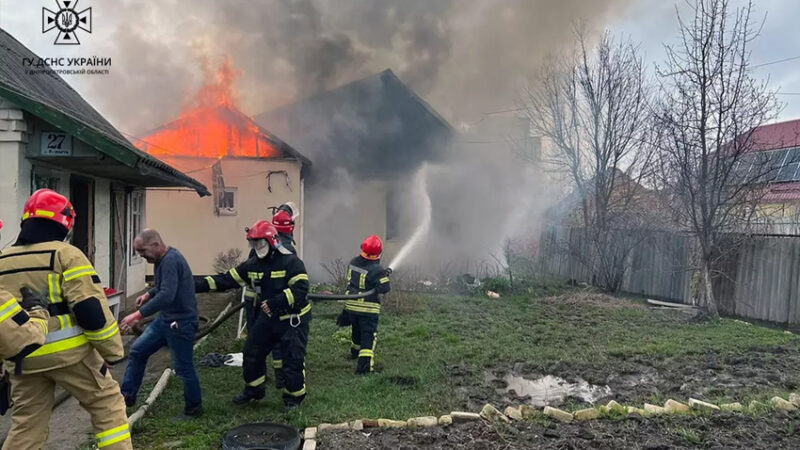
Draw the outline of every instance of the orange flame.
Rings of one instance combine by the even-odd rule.
[[[216,159],[228,156],[241,157],[275,157],[281,154],[266,132],[251,119],[237,109],[233,86],[236,79],[240,74],[226,56],[217,71],[211,71],[207,60],[203,64],[205,83],[184,106],[179,118],[141,139],[135,146],[152,155],[159,157],[182,156]]]

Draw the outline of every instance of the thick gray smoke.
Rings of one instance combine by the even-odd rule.
[[[601,28],[607,20],[621,15],[630,0],[559,0],[367,0],[168,0],[153,2],[118,0],[111,12],[118,23],[115,33],[99,53],[113,57],[114,76],[95,81],[87,93],[100,109],[125,131],[138,135],[161,125],[178,114],[184,100],[202,79],[201,61],[206,57],[216,59],[227,54],[242,74],[238,84],[243,112],[257,114],[390,67],[405,81],[454,124],[479,119],[482,113],[513,106],[519,82],[534,73],[543,56],[571,42],[571,25],[578,19],[587,20],[589,27]]]
[[[99,80],[90,89],[90,99],[123,130],[138,136],[173,119],[202,79],[202,62],[227,56],[242,74],[236,83],[240,110],[255,116],[389,68],[460,131],[466,123],[485,122],[488,113],[515,107],[520,86],[536,72],[545,56],[573,45],[573,24],[582,19],[590,32],[604,27],[607,21],[622,15],[630,0],[402,0],[170,0],[151,2],[118,0],[115,15],[138,18],[122,22],[102,53],[113,57],[115,76]],[[495,129],[490,137],[478,132],[459,138],[431,168],[430,192],[434,210],[432,230],[422,247],[408,258],[409,264],[429,266],[458,262],[457,270],[471,270],[469,264],[501,254],[502,244],[508,236],[536,232],[536,221],[548,196],[539,180],[520,164],[498,155],[509,152],[504,136],[524,136],[517,123],[505,130]],[[351,164],[333,165],[339,148],[325,128],[326,118],[312,119],[314,138],[332,140],[319,155],[295,145],[315,162],[314,170],[328,170],[323,195],[307,198],[305,252],[309,269],[317,276],[322,275],[320,262],[354,256],[365,231],[321,241],[309,234],[355,229],[353,222],[365,206],[353,202],[352,191],[364,188],[367,173]],[[396,173],[380,174],[383,186],[398,192],[412,192],[414,168],[388,159],[378,166]],[[413,195],[399,196],[392,214],[402,216],[398,226],[406,233],[411,232],[419,212]],[[345,112],[351,107],[344,101],[335,121],[354,121],[349,138],[359,141],[359,135],[376,135],[382,132]],[[262,125],[294,144],[290,136],[281,134],[280,123],[258,119]],[[385,151],[389,158],[418,150],[413,147]],[[381,126],[392,128],[392,121],[384,121]],[[349,137],[337,135],[340,143]]]

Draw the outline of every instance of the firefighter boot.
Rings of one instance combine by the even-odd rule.
[[[233,400],[234,403],[238,405],[242,405],[252,401],[256,401],[265,398],[265,387],[258,387],[246,386],[242,393],[238,394]]]

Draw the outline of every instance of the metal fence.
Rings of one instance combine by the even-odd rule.
[[[736,239],[739,243],[720,264],[714,280],[714,291],[721,313],[753,319],[792,324],[800,323],[800,237],[751,237]],[[689,236],[671,232],[634,233],[627,231],[614,232],[613,239],[620,246],[627,245],[630,250],[621,287],[622,291],[656,299],[690,303],[690,264],[692,240]],[[537,265],[540,272],[552,276],[590,283],[593,277],[592,269],[583,255],[591,254],[590,244],[583,229],[551,227],[545,229],[541,235]]]

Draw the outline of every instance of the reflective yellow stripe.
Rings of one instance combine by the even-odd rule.
[[[64,315],[58,315],[56,317],[59,322],[60,328],[58,329],[65,329],[69,327],[65,324]]]
[[[217,289],[216,283],[213,277],[212,276],[208,276],[204,278],[207,282],[210,291],[216,291]]]
[[[44,345],[29,355],[27,358],[42,356],[50,354],[68,350],[79,347],[88,343],[87,338],[82,334],[63,340]]]
[[[286,296],[287,302],[290,308],[293,307],[295,299],[291,289],[288,288],[283,291]]]
[[[390,282],[389,277],[384,277],[379,280],[379,282],[382,284]]]
[[[99,331],[83,331],[89,340],[96,341],[100,341],[105,340],[115,335],[119,330],[118,325],[115,320],[111,325],[104,329]]]
[[[31,321],[35,321],[41,324],[43,329],[44,334],[47,334],[49,329],[48,328],[48,324],[46,320],[38,318],[31,317],[30,319]]]
[[[35,210],[34,215],[34,217],[42,217],[53,218],[55,215],[55,213],[51,211],[43,210]]]
[[[347,278],[347,283],[349,284],[351,280],[352,276],[352,269],[348,269]]]
[[[123,432],[123,433],[116,437],[110,438],[109,440],[102,442],[103,443],[98,442],[98,448],[101,448],[112,445],[119,442],[129,439],[130,439],[130,432],[128,431]]]
[[[286,276],[286,271],[284,270],[280,271],[272,271],[271,274],[271,278],[282,278]]]
[[[120,431],[127,430],[129,429],[129,425],[127,423],[125,424],[117,427],[100,433],[96,434],[96,439],[101,439],[117,433]]]
[[[16,298],[12,298],[12,299],[3,304],[0,308],[0,323],[1,323],[22,309],[20,305],[17,302]]]
[[[102,448],[116,443],[130,438],[130,433],[129,426],[130,425],[126,424],[98,434],[96,436],[98,448]]]
[[[243,280],[236,269],[234,268],[229,271],[229,273],[233,278],[240,286],[245,287],[246,285],[245,281]]]
[[[366,289],[366,274],[360,274],[359,277],[359,289]]]
[[[89,269],[85,269],[78,272],[73,272],[68,275],[67,276],[67,272],[64,272],[64,282],[71,281],[77,278],[83,277],[87,277],[91,275],[97,275],[97,272],[91,267],[87,268]]]
[[[374,355],[374,351],[369,349],[361,349],[359,352],[358,356],[361,357],[368,357],[372,358]]]
[[[253,298],[257,297],[257,293],[249,290],[245,291],[245,297],[249,298]]]
[[[68,270],[63,273],[64,281],[65,282],[71,281],[80,277],[87,276],[96,275],[97,273],[92,266],[82,266],[77,268]]]
[[[298,274],[290,279],[288,282],[289,287],[290,286],[294,285],[297,281],[304,280],[308,281],[309,279],[307,274]]]
[[[272,365],[274,369],[281,369],[283,368],[283,364],[282,360],[278,359],[279,360],[273,360]]]
[[[381,309],[381,305],[377,303],[368,302],[348,301],[345,306],[345,309],[349,311],[365,313],[374,314],[379,314]]]
[[[251,382],[247,383],[247,386],[255,387],[260,386],[260,385],[265,383],[266,379],[265,376],[262,376]]]
[[[90,265],[83,265],[85,266],[81,266],[70,269],[63,272],[63,277],[67,277],[75,273],[87,270],[93,270],[93,267]]]
[[[298,316],[302,316],[310,312],[311,308],[311,304],[309,304],[302,308],[301,311],[296,315]],[[279,320],[287,320],[294,314],[288,314],[279,317]]]
[[[294,397],[298,397],[306,394],[306,388],[305,383],[302,388],[300,390],[292,392],[287,389],[284,389],[284,393]]]

